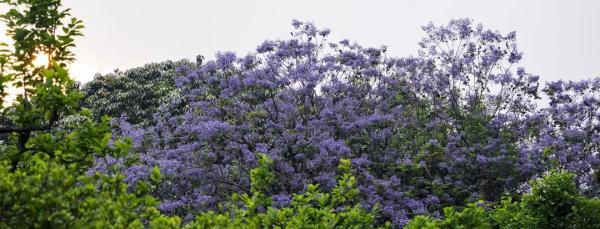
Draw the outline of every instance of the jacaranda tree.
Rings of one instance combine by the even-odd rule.
[[[168,228],[241,227],[254,228],[259,226],[288,227],[296,228],[305,226],[357,228],[374,227],[376,207],[367,212],[360,204],[360,194],[356,187],[356,179],[351,173],[351,164],[349,160],[338,160],[341,173],[330,192],[321,192],[316,184],[308,186],[308,192],[295,193],[290,206],[286,207],[267,194],[272,192],[272,184],[275,180],[273,160],[265,154],[256,154],[257,162],[239,168],[249,168],[249,192],[237,194],[229,191],[233,199],[223,199],[222,210],[230,210],[233,215],[210,212],[199,212],[197,218],[183,226],[179,217],[164,216],[156,207],[159,201],[149,194],[164,191],[173,180],[162,180],[166,174],[173,178],[172,170],[163,175],[160,170],[164,163],[135,174],[134,169],[149,165],[135,165],[138,155],[147,163],[148,156],[130,154],[131,139],[112,136],[107,115],[97,119],[88,109],[78,107],[82,95],[68,74],[68,65],[74,58],[69,50],[74,46],[74,38],[81,35],[81,21],[71,17],[68,9],[63,11],[60,0],[5,0],[9,11],[2,16],[13,41],[1,55],[2,100],[6,94],[4,89],[7,83],[12,83],[19,93],[16,100],[0,107],[3,115],[0,130],[7,138],[0,142],[0,228]],[[187,112],[186,99],[169,100],[165,108],[174,113],[182,111],[169,109],[175,105]],[[49,62],[41,67],[32,64],[36,55],[48,55]],[[132,180],[131,174],[143,176],[144,180]],[[161,210],[173,203],[161,204]],[[132,134],[124,128],[123,134]],[[123,169],[128,172],[128,176],[123,175]]]
[[[317,29],[313,24],[294,21],[293,37],[288,40],[266,41],[258,46],[255,53],[240,57],[231,52],[218,53],[215,60],[208,61],[197,68],[180,68],[175,84],[183,98],[167,105],[153,116],[155,125],[137,129],[124,118],[120,119],[120,133],[133,139],[133,149],[143,163],[125,169],[129,185],[147,180],[154,166],[159,166],[165,178],[152,194],[163,202],[159,208],[163,213],[182,216],[187,222],[206,210],[220,210],[218,205],[235,193],[251,193],[250,171],[257,165],[257,153],[265,154],[272,158],[275,176],[264,194],[272,197],[276,206],[289,207],[292,194],[305,192],[310,184],[317,183],[323,192],[336,187],[337,165],[340,159],[349,158],[356,169],[356,177],[362,205],[366,210],[378,205],[380,210],[377,222],[391,221],[397,227],[405,225],[412,216],[424,214],[440,216],[444,207],[465,205],[475,201],[499,201],[507,192],[516,197],[528,190],[527,181],[553,169],[565,169],[576,173],[577,187],[589,195],[597,195],[597,136],[598,102],[594,82],[550,84],[540,91],[537,76],[527,73],[519,64],[523,54],[517,49],[515,32],[504,34],[474,24],[468,19],[459,19],[442,26],[428,25],[423,28],[427,36],[419,43],[420,50],[417,56],[401,58],[387,57],[386,48],[366,48],[347,40],[328,42],[329,29]],[[552,101],[549,107],[539,106],[541,91],[546,92]]]
[[[545,127],[542,132],[537,147],[544,147],[546,159],[555,167],[569,171],[576,175],[575,180],[577,185],[586,196],[600,197],[600,173],[598,169],[600,165],[600,77],[591,80],[573,81],[561,81],[551,82],[543,89],[550,100],[549,106],[542,111],[546,122]]]

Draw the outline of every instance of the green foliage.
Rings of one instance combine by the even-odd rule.
[[[367,212],[357,203],[358,191],[355,187],[355,178],[350,174],[350,160],[341,160],[339,168],[342,175],[338,178],[337,186],[329,193],[324,193],[319,190],[318,185],[309,185],[306,193],[294,195],[292,202],[288,207],[276,208],[268,205],[272,202],[271,197],[266,197],[260,192],[261,188],[268,184],[272,179],[273,174],[270,168],[273,161],[265,155],[260,155],[259,166],[251,171],[252,195],[244,194],[239,197],[235,195],[227,213],[221,214],[210,211],[199,215],[194,222],[185,226],[189,228],[337,228],[373,228],[376,208],[371,212]],[[241,207],[234,203],[241,200]]]
[[[536,180],[532,182],[532,189],[531,193],[523,196],[522,201],[522,208],[528,211],[528,213],[536,218],[540,227],[549,228],[562,228],[566,227],[572,217],[573,210],[578,204],[578,200],[581,196],[578,195],[578,191],[573,180],[574,174],[564,173],[552,172],[542,180]]]
[[[163,225],[167,223],[176,226],[180,223],[178,218],[168,218],[161,215],[155,207],[158,203],[149,193],[149,189],[138,189],[134,192],[128,192],[127,185],[123,182],[124,177],[116,165],[112,166],[105,172],[94,171],[91,176],[83,172],[88,170],[93,158],[85,152],[92,152],[96,155],[103,155],[118,158],[125,158],[129,149],[129,139],[115,139],[110,147],[109,141],[111,137],[106,117],[102,123],[96,123],[89,120],[75,131],[67,135],[61,144],[44,143],[40,137],[31,143],[47,153],[32,153],[22,160],[18,169],[13,172],[8,160],[0,160],[0,205],[2,209],[0,213],[0,227],[71,228],[91,227],[96,228],[141,228],[147,222]],[[153,175],[157,183],[160,178],[160,170],[154,170]],[[71,158],[74,153],[82,153],[81,158]],[[138,185],[152,188],[155,184],[144,184]],[[0,152],[6,153],[8,149],[4,148]],[[51,137],[48,133],[43,137]],[[72,152],[67,155],[63,152]]]
[[[69,9],[62,10],[60,0],[5,0],[1,1],[8,7],[8,11],[0,16],[7,26],[7,34],[14,42],[10,45],[6,44],[0,55],[1,72],[0,77],[2,92],[11,83],[17,93],[16,101],[7,107],[0,106],[0,113],[3,117],[0,127],[0,134],[8,134],[9,138],[4,140],[13,144],[8,153],[1,153],[0,158],[11,160],[11,170],[15,170],[18,164],[33,152],[44,152],[30,146],[30,140],[37,137],[38,133],[51,130],[61,117],[77,113],[78,102],[82,95],[76,90],[75,83],[69,76],[66,64],[74,60],[71,50],[75,45],[74,38],[81,35],[82,22],[70,16]],[[36,66],[32,62],[41,55],[48,55],[48,63],[42,66]],[[4,93],[0,100],[4,104]]]
[[[409,222],[406,228],[600,228],[600,198],[586,198],[576,188],[573,174],[565,172],[552,171],[540,179],[531,181],[531,192],[523,195],[520,201],[514,201],[510,198],[504,198],[496,208],[487,211],[483,203],[470,204],[459,212],[453,208],[444,208],[444,219],[435,219],[428,216],[418,216]]]
[[[596,198],[586,198],[580,194],[576,187],[573,174],[564,172],[552,171],[542,179],[536,180],[531,182],[532,189],[531,192],[523,196],[520,202],[513,202],[508,199],[503,201],[502,205],[499,209],[492,213],[492,217],[498,221],[499,225],[508,225],[504,228],[515,226],[539,228],[599,228],[600,226],[600,199]]]
[[[444,209],[445,218],[441,220],[422,215],[415,217],[406,227],[410,229],[417,228],[469,228],[486,229],[493,228],[486,211],[482,204],[483,203],[471,203],[461,211],[457,211],[453,208],[449,207]]]
[[[75,59],[70,49],[74,47],[73,38],[81,35],[80,31],[83,27],[80,21],[69,16],[69,9],[62,10],[60,0],[5,0],[1,2],[9,6],[9,11],[0,16],[8,28],[7,34],[14,40],[12,46],[0,51],[0,73],[1,103],[5,95],[4,87],[10,83],[20,91],[15,102],[7,107],[1,107],[0,133],[10,137],[0,142],[0,228],[142,228],[148,226],[159,228],[179,227],[179,218],[164,217],[155,207],[158,203],[149,193],[161,179],[160,171],[156,168],[152,173],[152,184],[142,182],[131,193],[124,180],[125,176],[121,173],[119,164],[110,164],[102,171],[92,169],[94,158],[112,158],[126,165],[133,163],[136,159],[129,156],[131,139],[113,139],[107,117],[101,118],[99,122],[93,121],[89,110],[78,108],[79,99],[83,96],[75,88],[74,82],[69,76],[66,64]],[[37,55],[48,55],[48,65],[38,66],[32,64]],[[63,122],[59,124],[60,117],[72,117]]]
[[[263,154],[259,154],[259,166],[251,170],[250,174],[251,180],[251,193],[258,193],[265,190],[271,183],[274,179],[274,175],[271,171],[271,167],[273,163],[272,159],[267,156]]]
[[[180,68],[184,69],[189,68],[193,68],[197,65],[187,60],[181,60],[176,62],[168,61],[157,63],[147,64],[143,66],[122,71],[117,70],[113,73],[102,75],[96,75],[93,80],[84,84],[82,88],[84,95],[81,105],[92,110],[96,119],[105,115],[118,118],[125,114],[129,123],[146,125],[152,123],[152,115],[160,109],[161,104],[181,99],[175,86],[174,79],[178,74],[176,70]]]

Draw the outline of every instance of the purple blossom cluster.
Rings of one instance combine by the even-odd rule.
[[[541,115],[545,116],[545,128],[540,133],[538,147],[545,147],[545,159],[551,162],[556,166],[576,174],[576,182],[584,193],[590,196],[600,196],[600,161],[600,77],[592,80],[572,81],[558,81],[549,83],[543,90],[550,98],[549,107],[542,110]]]
[[[497,201],[507,192],[523,191],[525,182],[553,168],[559,167],[576,173],[580,188],[590,195],[600,196],[598,182],[600,113],[598,93],[600,81],[552,82],[542,90],[552,99],[548,108],[537,108],[539,87],[538,77],[517,66],[522,56],[517,48],[515,32],[504,34],[486,29],[468,19],[459,19],[442,26],[428,25],[423,28],[427,35],[420,43],[419,56],[397,58],[387,57],[385,48],[366,48],[347,40],[328,42],[329,29],[317,29],[312,23],[293,21],[292,39],[266,41],[258,46],[255,53],[240,57],[231,52],[218,53],[215,60],[209,61],[196,69],[180,69],[182,76],[175,80],[182,99],[164,106],[154,117],[155,125],[138,129],[121,120],[121,134],[131,137],[143,163],[128,169],[128,181],[134,183],[148,175],[149,168],[159,166],[166,177],[153,194],[162,201],[161,211],[190,218],[205,210],[215,210],[233,193],[246,193],[250,191],[249,172],[257,163],[256,153],[266,153],[274,162],[275,179],[266,194],[272,196],[276,207],[284,207],[291,201],[291,194],[305,191],[308,184],[318,183],[324,191],[336,185],[336,166],[341,158],[351,159],[365,209],[378,205],[381,212],[379,222],[390,221],[397,227],[405,225],[412,216],[420,214],[439,216],[443,207],[464,205],[474,200]]]

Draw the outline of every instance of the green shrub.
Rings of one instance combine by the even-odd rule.
[[[409,222],[406,228],[600,228],[600,198],[585,198],[576,187],[573,174],[565,172],[551,171],[542,178],[531,181],[531,192],[522,196],[520,201],[514,201],[510,198],[504,198],[498,206],[489,205],[490,210],[486,210],[484,203],[470,204],[459,212],[454,208],[444,208],[445,217],[441,219],[436,219],[429,216],[418,216]]]

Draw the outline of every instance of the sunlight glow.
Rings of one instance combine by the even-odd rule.
[[[36,57],[33,62],[33,63],[35,67],[44,67],[48,65],[48,63],[49,59],[48,54],[44,53],[39,53],[35,55],[37,56]]]

